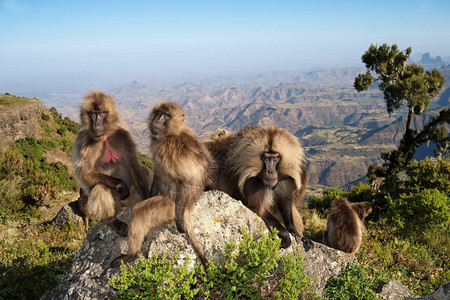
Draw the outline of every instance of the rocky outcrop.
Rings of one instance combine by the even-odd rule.
[[[3,107],[0,111],[0,150],[3,151],[7,146],[9,142],[31,135],[34,136],[42,130],[37,123],[32,121],[36,116],[40,116],[46,109],[44,105],[37,99],[36,100],[22,105]]]
[[[64,275],[60,284],[42,299],[117,299],[117,296],[108,283],[108,278],[119,275],[119,268],[110,268],[111,261],[122,253],[126,253],[127,247],[126,239],[117,235],[104,222],[100,222],[91,228],[81,249],[74,258],[72,266]],[[224,257],[225,245],[232,239],[238,243],[242,238],[242,229],[244,228],[255,236],[259,236],[260,228],[258,224],[264,224],[258,217],[239,202],[218,191],[211,191],[203,194],[193,213],[193,225],[199,239],[203,245],[208,259],[220,263]],[[354,256],[335,250],[314,242],[298,245],[293,240],[293,245],[283,252],[293,252],[296,247],[304,258],[305,268],[312,279],[315,289],[320,295],[330,277],[338,275],[344,271],[348,263],[356,261]],[[178,232],[173,221],[166,226],[152,231],[142,246],[143,256],[147,257],[155,254],[174,253],[180,251],[180,262],[188,255],[190,259],[190,265],[193,266],[196,258],[195,253],[185,235]],[[128,221],[130,215],[129,210],[123,213],[121,219]]]
[[[122,253],[126,253],[127,247],[126,239],[117,235],[103,222],[98,222],[89,232],[86,240],[81,249],[74,258],[72,265],[63,276],[61,283],[48,294],[41,299],[117,299],[117,296],[108,283],[108,278],[120,275],[120,268],[110,268],[111,261]],[[193,221],[194,229],[205,250],[206,255],[209,260],[218,263],[223,262],[225,246],[231,239],[238,243],[242,238],[242,228],[258,238],[261,228],[265,229],[261,219],[239,202],[218,191],[211,191],[203,194],[193,213]],[[319,243],[308,241],[297,244],[294,239],[291,247],[280,251],[287,253],[295,253],[302,256],[306,272],[310,276],[314,292],[320,296],[330,278],[343,273],[349,262],[356,262],[355,256],[329,248]],[[176,253],[180,250],[179,259],[180,263],[189,255],[189,266],[194,266],[196,255],[185,234],[181,234],[177,231],[175,223],[171,222],[166,226],[152,231],[145,241],[142,247],[143,256],[150,257],[155,254]],[[394,289],[386,288],[384,293],[388,299],[400,299],[398,295],[412,297],[412,293],[406,294],[405,287],[398,283]],[[131,212],[127,210],[119,217],[128,222]],[[400,291],[396,298],[395,293]]]

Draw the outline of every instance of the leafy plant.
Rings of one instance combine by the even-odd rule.
[[[121,267],[121,276],[113,280],[108,280],[112,287],[116,290],[119,297],[126,299],[143,299],[147,298],[160,299],[192,299],[198,293],[199,289],[191,288],[196,282],[194,269],[188,270],[188,256],[184,261],[183,265],[177,267],[178,254],[172,258],[168,258],[168,254],[161,257],[156,255],[151,259],[139,259],[138,264],[134,267],[125,265]]]
[[[205,270],[202,265],[197,262],[195,268],[189,270],[187,257],[181,266],[177,266],[178,255],[173,258],[155,256],[147,260],[141,258],[136,266],[121,266],[121,276],[108,280],[120,297],[131,299],[151,297],[155,299],[162,299],[199,298],[254,299],[263,297],[281,299],[297,299],[301,294],[309,296],[309,279],[304,272],[302,258],[288,255],[281,259],[281,254],[279,250],[280,241],[276,236],[275,231],[270,234],[262,232],[259,240],[255,240],[252,235],[243,230],[243,240],[238,244],[232,241],[227,244],[225,261],[220,267],[213,263]],[[268,289],[268,282],[277,282],[273,290]]]
[[[77,133],[79,126],[79,124],[78,124],[67,117],[62,118],[61,114],[57,112],[56,108],[52,107],[51,106],[50,111],[52,114],[54,121],[58,124],[60,128],[56,131],[59,135],[64,136],[66,132],[67,131],[71,132],[75,134]]]
[[[339,188],[338,188],[331,187],[327,188],[322,191],[322,195],[318,197],[315,196],[311,197],[310,201],[309,208],[315,208],[317,209],[319,213],[323,214],[327,213],[325,212],[330,209],[332,200],[339,196],[343,193]]]
[[[442,227],[443,230],[450,230],[450,198],[444,193],[435,189],[426,189],[416,194],[402,195],[397,199],[391,203],[387,213],[387,219],[404,232],[409,232],[415,235],[424,230],[436,227]]]
[[[44,113],[42,113],[41,118],[46,121],[49,121],[50,119],[49,115]]]
[[[388,278],[381,272],[371,267],[361,267],[351,262],[344,273],[336,277],[331,278],[328,282],[328,285],[324,291],[323,295],[325,299],[338,299],[345,300],[345,299],[354,300],[377,299],[376,292],[382,284],[388,283]]]
[[[427,158],[418,162],[416,160],[412,160],[408,165],[406,169],[406,174],[408,178],[405,182],[405,188],[411,192],[418,192],[424,189],[437,189],[443,192],[450,197],[450,158],[443,158],[435,159]]]
[[[278,272],[278,276],[280,279],[278,284],[275,288],[274,294],[276,299],[297,299],[314,298],[310,290],[310,279],[305,273],[303,262],[303,257],[298,255],[296,256],[290,253],[282,257],[279,268]]]

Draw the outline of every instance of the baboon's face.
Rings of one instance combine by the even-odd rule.
[[[265,152],[261,157],[262,160],[264,164],[264,168],[260,174],[261,179],[264,183],[264,185],[270,188],[274,188],[277,185],[278,181],[278,176],[277,165],[279,162],[281,158],[280,154],[275,152]]]
[[[160,110],[155,110],[153,114],[153,118],[151,121],[150,126],[150,130],[154,135],[158,135],[162,134],[167,126],[168,126],[171,119],[171,115],[168,111]]]
[[[372,208],[371,204],[369,203],[367,203],[365,207],[365,214],[364,214],[366,218],[370,213],[371,213],[373,209]]]
[[[149,117],[148,124],[151,133],[153,137],[162,137],[166,135],[177,134],[180,129],[182,128],[186,118],[183,110],[181,106],[174,102],[167,102],[163,101],[156,106],[152,111]]]
[[[100,138],[105,134],[106,130],[106,123],[108,115],[108,111],[102,110],[98,108],[89,111],[88,114],[90,118],[90,129],[92,133],[92,135],[96,138]]]

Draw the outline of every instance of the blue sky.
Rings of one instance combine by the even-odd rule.
[[[424,1],[384,1],[269,1],[261,0],[221,1],[90,1],[0,0],[0,80],[60,76],[98,76],[113,77],[127,76],[142,80],[147,76],[151,77],[176,75],[233,73],[337,68],[351,66],[362,66],[360,56],[372,43],[397,43],[400,48],[412,47],[413,53],[430,52],[432,56],[450,56],[450,0]]]

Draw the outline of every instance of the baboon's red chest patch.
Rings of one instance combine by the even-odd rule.
[[[116,163],[120,158],[119,154],[111,147],[107,139],[105,141],[105,151],[102,160],[103,163],[110,163],[111,161],[114,163]]]

